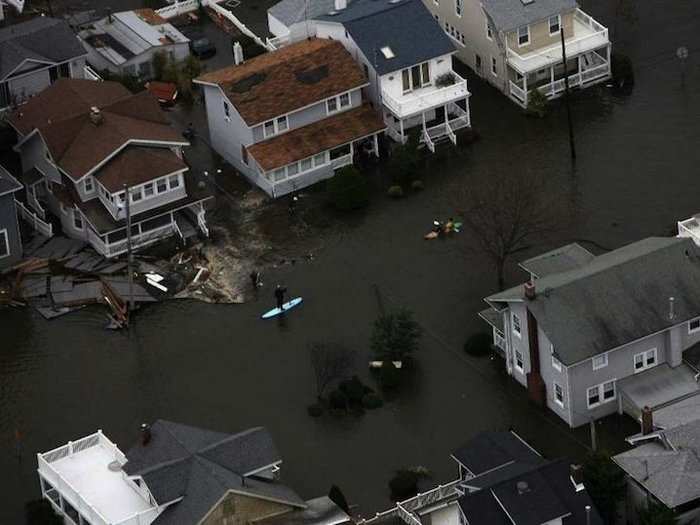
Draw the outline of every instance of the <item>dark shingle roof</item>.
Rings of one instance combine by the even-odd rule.
[[[424,5],[421,0],[352,0],[345,9],[334,14],[319,16],[319,20],[343,24],[369,61],[373,63],[377,72],[381,75],[409,67],[439,56],[454,52],[456,48]],[[394,58],[387,59],[380,50],[384,47],[390,47],[394,54]]]
[[[567,516],[565,523],[572,525],[587,525],[586,506],[591,506],[590,525],[601,525],[602,521],[594,507],[586,490],[577,491],[570,477],[568,463],[564,460],[558,460],[531,467],[528,471],[518,473],[507,479],[499,481],[477,492],[463,496],[458,502],[469,522],[484,525],[505,525],[511,522],[509,518],[520,525],[539,525],[560,517]]]
[[[577,243],[572,243],[551,251],[523,261],[519,265],[525,270],[533,274],[538,278],[555,273],[572,270],[583,266],[596,257],[593,254]]]
[[[22,63],[25,59],[32,59],[52,63],[60,63],[87,53],[66,22],[48,17],[37,17],[27,21],[0,29],[0,79],[4,78]]]
[[[306,20],[310,20],[316,18],[317,16],[324,15],[333,10],[335,4],[335,0],[282,0],[269,9],[268,13],[288,27],[288,28],[294,24]]]
[[[549,17],[576,9],[578,5],[576,0],[535,0],[527,4],[520,0],[482,0],[481,4],[491,20],[497,31],[508,32],[521,26],[544,20]]]
[[[139,443],[128,451],[124,471],[131,476],[142,476],[158,504],[165,504],[182,497],[182,500],[170,507],[158,517],[155,523],[159,525],[187,525],[198,522],[228,491],[232,491],[285,504],[297,508],[306,508],[305,503],[293,490],[280,483],[250,476],[254,472],[281,462],[280,458],[269,433],[262,427],[253,428],[240,433],[231,435],[158,419],[151,428],[151,440],[145,445]]]
[[[510,301],[524,301],[556,349],[559,359],[567,366],[657,332],[700,315],[700,248],[689,238],[658,238],[652,237],[631,244],[596,257],[580,268],[543,277],[536,281],[537,293],[535,300],[524,299],[523,285],[489,296],[486,302],[499,307]],[[669,297],[674,297],[674,317],[669,319]]]
[[[0,196],[20,190],[22,186],[5,168],[0,165]]]
[[[538,464],[543,461],[541,456],[531,448],[513,432],[497,432],[485,431],[478,434],[454,452],[451,456],[473,473],[477,475],[512,462],[517,462],[527,464]]]

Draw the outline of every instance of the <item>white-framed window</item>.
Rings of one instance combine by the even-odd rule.
[[[521,331],[521,327],[520,318],[514,313],[513,312],[511,316],[512,320],[512,327],[513,333],[515,333],[518,337],[522,337]]]
[[[530,34],[529,25],[525,25],[518,28],[517,32],[518,42],[519,47],[527,45],[530,43]]]
[[[350,105],[350,95],[349,93],[345,93],[340,95],[339,100],[339,104],[341,108],[342,108],[346,107]]]
[[[301,162],[301,171],[307,171],[313,168],[313,161],[311,157],[308,158],[304,159]]]
[[[523,356],[522,352],[518,349],[515,349],[514,354],[515,367],[519,372],[523,373],[524,369],[524,365]]]
[[[338,111],[338,105],[337,100],[335,97],[327,100],[326,105],[327,103],[327,113],[330,114],[335,112]]]
[[[8,235],[7,229],[2,229],[0,232],[0,259],[10,256],[9,236]]]
[[[689,321],[688,322],[688,333],[691,334],[695,333],[699,331],[700,331],[700,318],[696,318]]]
[[[616,384],[614,379],[591,387],[587,389],[587,405],[589,409],[594,408],[604,403],[612,401],[616,398]]]
[[[314,167],[317,167],[323,165],[327,163],[327,159],[326,161],[327,156],[326,151],[322,153],[318,154],[313,157],[313,161]]]
[[[224,113],[226,119],[230,119],[230,112],[229,105],[227,101],[223,101],[223,105]]]
[[[289,128],[287,115],[280,117],[267,121],[263,125],[263,134],[264,138],[270,137],[287,130]]]
[[[493,75],[494,76],[498,76],[497,73],[497,62],[496,58],[492,56],[491,59],[491,71]]]
[[[180,178],[179,174],[175,174],[168,177],[169,187],[171,190],[179,187],[180,185]]]
[[[461,17],[463,12],[463,0],[455,0],[455,12],[457,16]]]
[[[131,198],[131,202],[134,203],[142,200],[143,198],[142,188],[138,188],[136,189],[135,189],[130,192]]]
[[[557,404],[561,407],[563,408],[564,406],[564,393],[563,389],[561,385],[555,382],[554,385],[554,399]]]
[[[336,112],[351,105],[351,100],[350,93],[348,92],[337,96],[327,99],[326,104],[327,114],[335,113]]]
[[[87,176],[84,180],[83,184],[85,193],[92,193],[94,190],[94,181],[92,177],[93,176]]]
[[[488,40],[493,40],[493,35],[492,30],[488,19],[489,18],[485,19],[485,25],[486,35]]]
[[[404,93],[430,85],[431,81],[430,66],[430,62],[423,62],[425,63],[418,64],[406,69],[402,70],[402,85]]]
[[[592,366],[593,370],[597,370],[606,367],[608,364],[608,354],[604,353],[593,357],[592,360]]]
[[[73,209],[73,220],[75,229],[79,230],[83,230],[84,229],[84,225],[81,213],[77,209]]]
[[[156,190],[158,194],[162,193],[166,191],[167,191],[167,179],[165,178],[161,178],[156,181]]]
[[[560,32],[561,24],[561,20],[560,15],[555,15],[550,17],[549,18],[549,30],[550,36],[554,35]]]
[[[658,349],[654,348],[634,355],[634,372],[636,373],[654,367],[657,363],[657,350]]]
[[[155,192],[154,184],[155,183],[151,182],[144,185],[144,195],[147,199],[148,198],[153,196]]]

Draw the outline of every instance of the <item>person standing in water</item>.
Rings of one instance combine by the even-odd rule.
[[[277,306],[281,311],[283,308],[284,302],[284,298],[285,294],[287,291],[286,287],[283,286],[278,284],[275,289],[274,294],[277,302]]]

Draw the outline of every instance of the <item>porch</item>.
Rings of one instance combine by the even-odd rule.
[[[431,152],[435,152],[436,143],[449,139],[455,146],[457,142],[456,131],[471,126],[468,97],[457,101],[447,103],[441,106],[430,108],[410,117],[400,118],[395,115],[388,116],[385,120],[387,127],[387,134],[395,141],[403,144],[407,142],[410,129],[420,125],[420,143],[425,145]]]

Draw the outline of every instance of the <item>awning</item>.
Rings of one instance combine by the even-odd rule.
[[[700,389],[695,379],[695,373],[689,366],[684,363],[672,369],[668,364],[664,363],[653,368],[618,381],[618,391],[622,401],[622,407],[624,411],[634,418],[639,418],[643,407],[648,406],[653,410],[698,393]]]

